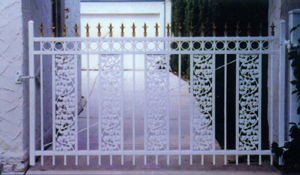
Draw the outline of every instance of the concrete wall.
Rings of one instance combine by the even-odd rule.
[[[293,9],[300,8],[300,0],[269,0],[269,25],[270,27],[273,21],[276,27],[275,30],[275,36],[279,38],[280,30],[280,20],[285,20],[287,25],[286,26],[286,38],[288,39],[290,28],[288,28],[289,24],[288,16],[289,16],[288,12]],[[278,83],[279,77],[278,78],[279,66],[279,55],[277,54],[278,55],[274,55],[274,82],[275,84],[274,88],[275,92],[278,92],[279,82]],[[285,121],[289,121],[289,113],[290,111],[289,104],[291,96],[290,85],[289,81],[286,81],[286,94],[285,105],[286,103]],[[277,108],[278,104],[278,95],[274,95],[274,101],[273,101],[275,109],[274,114],[275,119],[274,122],[274,131],[278,131],[278,112]],[[286,53],[286,79],[289,80],[290,68],[290,63],[287,58],[289,57]],[[285,126],[285,134],[287,140],[288,136],[289,127],[287,123]],[[278,133],[274,132],[274,141],[278,141]],[[279,43],[275,44],[275,48],[279,49]],[[270,70],[272,69],[269,69],[269,79],[270,77]],[[269,106],[271,102],[269,99]],[[269,89],[270,87],[270,81],[269,83]],[[300,118],[298,118],[298,122],[299,120]],[[271,95],[270,93],[269,96]],[[270,110],[269,113],[270,115]]]

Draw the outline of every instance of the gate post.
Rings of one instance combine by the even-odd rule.
[[[280,51],[279,70],[279,110],[278,121],[279,127],[278,125],[279,131],[279,146],[284,146],[285,138],[285,93],[285,84],[286,80],[285,73],[286,62],[286,58],[285,54],[286,54],[285,42],[286,36],[285,38],[286,32],[286,22],[283,20],[281,20],[280,25]],[[282,159],[279,159],[279,164],[282,165]]]
[[[30,152],[30,165],[35,165],[35,153],[34,155],[35,149],[35,120],[36,114],[35,104],[36,106],[35,97],[36,89],[35,85],[34,68],[34,53],[33,55],[34,48],[34,44],[33,40],[34,34],[34,23],[33,21],[29,21],[28,23],[29,33],[29,78],[30,76],[29,85],[29,111],[30,109],[29,116],[29,127],[30,131],[29,134],[30,142],[29,140]]]
[[[289,95],[288,93],[289,99],[289,122],[294,122],[298,123],[297,118],[297,109],[300,103],[299,104],[297,96],[296,94],[292,94],[293,91],[296,90],[295,86],[290,83],[288,84],[289,90]],[[300,9],[297,9],[289,11],[289,31],[294,27],[300,24]],[[289,32],[290,41],[291,46],[295,47],[299,46],[298,40],[300,37],[300,27],[299,27],[291,33]],[[293,69],[291,65],[291,61],[289,61],[289,67],[288,65],[289,73],[289,82],[290,82],[295,79],[293,72]]]

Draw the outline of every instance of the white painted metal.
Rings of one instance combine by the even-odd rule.
[[[144,156],[144,163],[147,164],[147,156],[154,156],[157,165],[161,156],[167,156],[167,164],[170,163],[171,156],[179,156],[178,164],[181,164],[182,155],[190,156],[190,165],[197,156],[201,156],[201,164],[205,164],[205,156],[212,156],[212,163],[216,165],[216,156],[224,156],[224,164],[227,164],[227,155],[236,155],[236,165],[240,155],[247,155],[247,164],[250,164],[250,155],[258,155],[260,165],[262,155],[272,156],[271,150],[261,150],[261,125],[262,117],[261,113],[262,107],[261,102],[262,78],[262,54],[270,54],[272,59],[272,54],[281,53],[281,60],[283,60],[284,50],[274,50],[273,43],[280,40],[274,37],[185,37],[127,38],[63,38],[33,37],[33,23],[30,29],[30,60],[34,61],[34,55],[41,55],[41,61],[43,55],[51,55],[52,62],[53,102],[53,135],[52,150],[43,150],[43,141],[41,141],[42,149],[37,151],[34,146],[35,114],[34,103],[30,105],[30,164],[34,166],[34,157],[39,156],[52,156],[54,165],[56,156],[64,156],[64,164],[67,164],[67,156],[76,156],[76,164],[78,164],[78,156],[87,156],[87,165],[91,156],[99,156],[99,165],[101,165],[101,156],[109,156],[110,164],[113,164],[113,156],[121,156],[121,164],[124,164],[124,156],[133,156],[133,164],[137,163],[134,156]],[[75,129],[64,131],[74,136],[74,148],[68,149],[56,144],[60,136],[56,134],[57,114],[56,104],[60,103],[56,99],[56,77],[58,73],[56,69],[58,55],[69,56],[75,63],[74,77],[75,87],[75,99],[69,102],[75,105],[74,115]],[[244,137],[240,128],[247,119],[240,119],[243,101],[239,101],[243,94],[240,82],[245,81],[240,77],[245,69],[242,64],[245,59],[253,61],[249,67],[258,65],[257,69],[247,70],[251,76],[258,77],[257,85],[259,97],[255,98],[258,102],[257,109],[253,111],[259,115],[257,120],[259,129],[251,128],[249,132],[258,132],[259,144],[250,139],[254,146],[245,148],[239,139]],[[236,121],[235,125],[236,133],[236,149],[232,150],[228,149],[227,112],[227,84],[228,62],[228,54],[236,55]],[[178,77],[179,98],[178,115],[178,149],[171,149],[170,116],[170,92],[171,92],[169,72],[170,68],[169,60],[171,54],[178,55]],[[132,99],[132,150],[125,149],[124,126],[125,111],[124,106],[124,58],[124,54],[132,55],[132,85],[133,92]],[[224,135],[224,149],[218,149],[216,141],[216,85],[216,64],[217,54],[224,55]],[[87,55],[87,90],[87,128],[78,132],[78,85],[77,60],[80,55]],[[90,109],[91,105],[90,94],[90,58],[92,54],[98,55],[99,62],[98,79],[98,106],[99,114],[97,123],[91,125],[90,118]],[[189,96],[190,110],[190,116],[183,116],[182,77],[182,55],[188,55],[190,63],[190,92]],[[135,64],[138,54],[144,54],[144,103],[136,104],[137,93],[136,84],[136,70]],[[138,105],[143,105],[144,109],[144,143],[138,143],[136,127]],[[98,150],[91,150],[90,127],[98,125]],[[79,142],[78,133],[87,130],[87,150],[79,150],[78,146]],[[182,131],[182,124],[184,117],[190,117],[189,135],[184,135]],[[30,98],[35,99],[35,79],[30,79]],[[116,90],[115,94],[108,94],[106,80],[110,81]],[[188,149],[183,148],[182,136],[189,137]],[[158,120],[150,113],[153,107],[160,112]],[[152,92],[159,88],[161,90],[157,99],[150,103],[156,94]],[[34,76],[34,64],[30,62],[30,76]],[[161,127],[153,129],[152,122],[161,122]],[[40,49],[33,49],[33,42],[40,43]],[[110,146],[104,143],[107,136],[112,141]],[[282,86],[280,90],[281,99],[280,104],[284,101]],[[112,129],[108,127],[109,121],[117,125]],[[139,144],[144,144],[144,148],[140,150],[135,147]],[[160,84],[151,84],[151,81],[156,81],[158,77]],[[114,113],[115,118],[111,118],[108,109]],[[105,79],[108,74],[114,77],[111,79]],[[61,48],[57,48],[57,43],[63,43]],[[273,135],[273,128],[271,124],[270,129],[271,135]],[[242,43],[246,43],[246,47],[242,49]],[[106,102],[114,102],[108,107]],[[149,137],[153,143],[153,137],[156,144],[149,142]],[[274,93],[275,89],[271,88],[270,93]],[[280,105],[280,117],[283,112]],[[272,114],[270,123],[274,122]],[[92,48],[93,43],[98,47]],[[185,49],[184,44],[190,46]],[[281,71],[280,77],[284,78]],[[176,47],[170,47],[173,43]],[[67,45],[74,45],[68,48]],[[272,74],[271,79],[275,80]],[[272,142],[273,137],[269,136]],[[43,88],[41,98],[43,98]]]
[[[270,128],[269,137],[270,143],[273,143],[273,130],[274,110],[274,77],[274,62],[273,57],[274,59],[274,53],[271,53],[269,58],[270,70],[270,84],[269,82],[270,86],[270,111],[269,109]],[[271,154],[270,157],[270,164],[273,165],[273,154]],[[270,45],[271,50],[273,50],[274,46],[274,42],[271,42]]]
[[[35,165],[35,153],[36,149],[35,144],[36,137],[35,132],[35,123],[36,111],[35,104],[36,98],[35,100],[36,91],[35,82],[35,78],[31,78],[29,84],[30,92],[29,96],[30,106],[30,133],[29,137],[30,139],[30,165]],[[34,23],[33,21],[29,21],[28,25],[29,31],[29,72],[30,76],[34,77],[35,75],[34,53],[34,45],[33,41],[34,37]]]
[[[236,116],[235,121],[236,119],[236,126],[235,124],[236,129],[236,133],[235,135],[236,139],[236,143],[235,145],[237,153],[239,150],[239,104],[240,106],[239,99],[239,70],[240,66],[239,65],[240,63],[239,58],[239,54],[237,54],[236,57],[236,80],[235,78],[236,82],[236,107],[235,105],[236,111]],[[238,155],[236,155],[236,165],[238,165]]]
[[[224,57],[224,150],[227,150],[227,54],[225,54]],[[227,155],[224,155],[224,164],[227,165]]]
[[[283,146],[284,145],[285,137],[285,124],[284,120],[285,112],[285,72],[286,68],[285,49],[286,51],[285,45],[286,27],[286,23],[283,19],[280,23],[280,58],[279,81],[279,117],[278,121],[279,127],[279,146]],[[279,164],[282,164],[282,160],[280,160]]]

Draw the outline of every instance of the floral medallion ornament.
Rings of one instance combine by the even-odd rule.
[[[75,138],[76,134],[75,123],[76,122],[75,115],[76,110],[75,109],[76,104],[75,91],[75,72],[77,69],[75,66],[75,60],[74,55],[55,55],[55,68],[53,69],[55,78],[55,127],[56,131],[55,132],[55,151],[70,151],[75,150],[75,142],[76,144]]]
[[[259,74],[260,76],[259,69],[259,58],[257,54],[246,55],[239,55],[240,68],[239,69],[239,150],[243,151],[258,150],[259,140],[259,124],[258,126],[259,120],[258,113],[260,104],[259,103]]]
[[[168,126],[168,82],[169,76],[168,62],[167,55],[160,55],[157,54],[153,55],[146,55],[146,62],[145,79],[146,103],[146,134],[145,132],[147,151],[158,151],[167,150],[168,144],[168,138],[167,134]]]
[[[197,54],[193,56],[193,68],[192,72],[193,72],[191,84],[192,90],[193,99],[192,126],[192,132],[193,150],[198,151],[211,150],[212,148],[213,134],[213,125],[212,127],[213,121],[212,112],[213,99],[212,95],[213,85],[213,60],[212,55],[207,55]]]
[[[121,96],[121,92],[123,88],[122,85],[122,74],[123,70],[121,62],[122,62],[121,55],[111,54],[104,55],[100,55],[99,66],[99,77],[100,99],[99,97],[100,102],[101,124],[101,151],[116,151],[121,150],[121,143],[122,133],[121,129],[122,123],[121,116],[122,118],[122,111],[121,107],[122,101]]]

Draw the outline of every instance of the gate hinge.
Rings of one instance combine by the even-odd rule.
[[[21,84],[24,78],[25,79],[31,79],[36,77],[33,76],[25,76],[21,75],[21,73],[20,72],[16,72],[15,79],[15,83],[17,84]]]

